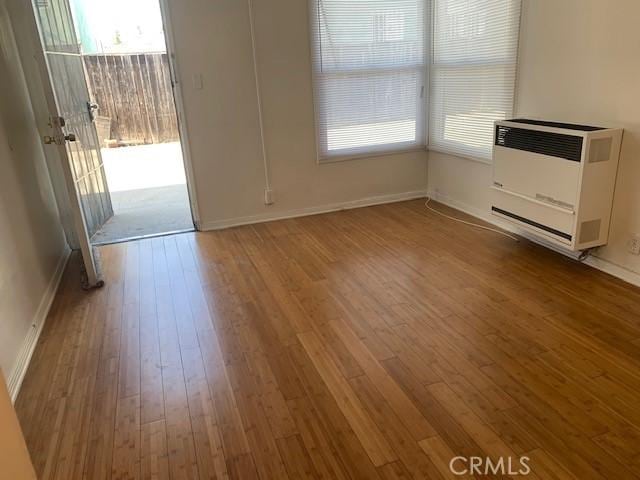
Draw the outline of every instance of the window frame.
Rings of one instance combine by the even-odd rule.
[[[455,64],[449,63],[436,63],[435,60],[433,36],[435,33],[435,28],[431,22],[429,47],[429,102],[434,95],[432,87],[434,74],[438,71],[438,68],[463,69],[477,69],[478,71],[489,66],[500,66],[504,68],[513,66],[514,70],[513,93],[511,100],[511,109],[507,113],[506,118],[513,116],[516,111],[516,104],[519,75],[520,35],[522,28],[522,19],[524,6],[522,0],[514,0],[519,3],[518,8],[519,8],[517,24],[517,31],[515,49],[515,54],[513,63],[489,61],[485,62],[460,62]],[[456,151],[455,148],[449,149],[440,145],[432,145],[431,125],[428,125],[427,136],[427,150],[470,160],[489,165],[493,164],[491,152],[487,157]],[[443,0],[429,0],[430,22],[434,21],[435,17],[436,2]],[[428,119],[430,120],[431,109],[429,107],[428,114]]]
[[[430,72],[431,30],[431,0],[416,0],[423,3],[424,16],[423,21],[423,57],[422,64],[412,68],[407,66],[391,67],[381,67],[365,69],[355,69],[326,72],[320,71],[321,59],[321,52],[315,47],[320,44],[320,17],[319,7],[321,0],[308,0],[309,10],[310,43],[314,117],[314,123],[316,146],[316,164],[334,163],[351,160],[401,154],[422,151],[426,151],[428,147],[429,119]],[[324,113],[321,100],[321,77],[359,75],[364,73],[379,74],[386,72],[393,73],[402,71],[415,72],[422,81],[422,93],[417,98],[422,101],[416,102],[416,142],[400,142],[392,144],[372,145],[341,150],[335,154],[322,153],[327,151],[328,131],[323,135],[321,128]]]

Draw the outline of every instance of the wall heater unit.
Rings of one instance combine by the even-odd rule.
[[[514,119],[496,122],[493,156],[492,213],[573,252],[603,245],[607,243],[620,148],[623,130],[526,119]]]

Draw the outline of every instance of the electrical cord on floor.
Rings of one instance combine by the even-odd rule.
[[[474,223],[463,220],[452,216],[447,215],[435,209],[429,205],[432,199],[428,196],[425,203],[425,207],[429,210],[439,215],[449,219],[466,225],[485,230],[490,231],[502,235],[511,239],[517,242],[521,241],[516,236],[509,234],[500,230],[488,227]]]

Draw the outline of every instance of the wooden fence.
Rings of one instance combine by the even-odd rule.
[[[146,53],[142,54],[110,55],[85,55],[84,60],[91,97],[99,106],[98,116],[110,118],[110,127],[103,131],[102,135],[108,135],[109,139],[99,139],[113,145],[146,144],[178,141],[179,137],[167,55],[163,53]]]

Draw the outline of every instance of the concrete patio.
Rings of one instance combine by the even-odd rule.
[[[126,239],[193,229],[193,225],[180,146],[178,142],[115,148],[106,148],[102,150],[106,174],[113,205],[114,215],[91,239],[94,244],[110,243]]]

